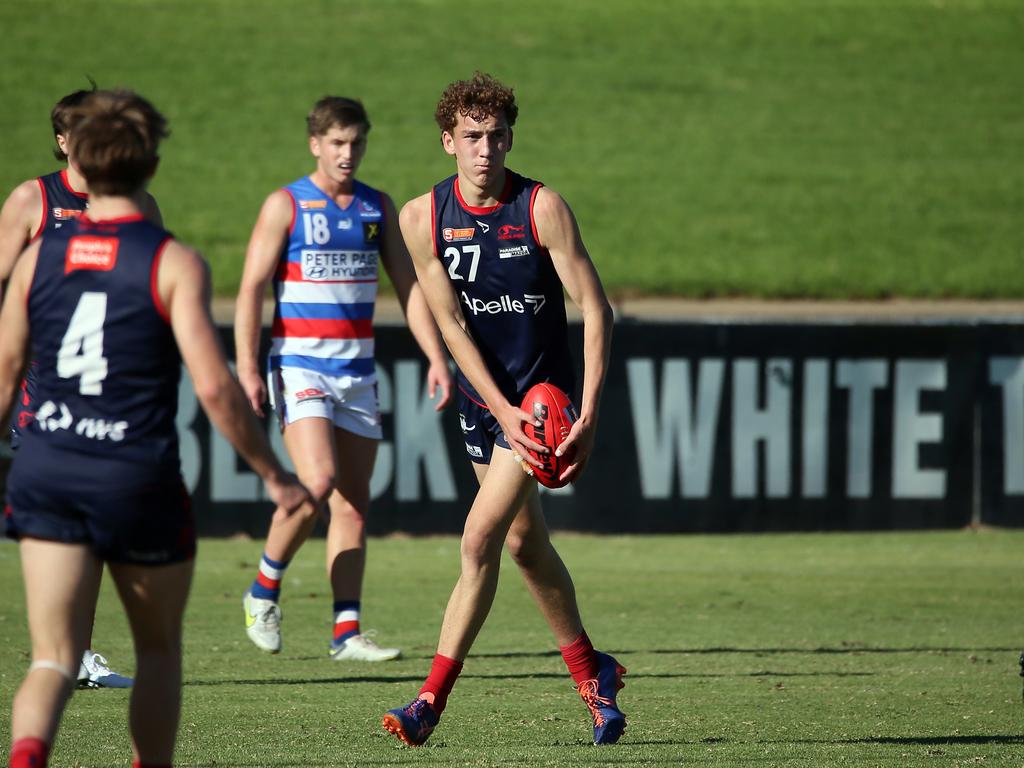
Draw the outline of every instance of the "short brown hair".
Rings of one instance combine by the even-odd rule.
[[[129,90],[101,90],[91,94],[72,112],[73,130],[70,136],[71,147],[77,164],[88,185],[91,194],[125,196],[133,195],[155,171],[159,157],[157,152],[160,141],[168,136],[166,120],[148,100]]]
[[[442,131],[452,132],[460,114],[481,121],[487,117],[504,115],[510,128],[514,125],[518,114],[518,109],[512,89],[506,86],[490,75],[477,71],[472,79],[453,82],[444,90],[435,112],[435,120]]]
[[[72,123],[72,113],[86,98],[97,90],[96,84],[90,79],[93,88],[86,90],[78,90],[66,95],[56,102],[50,114],[53,133],[55,140],[58,135],[63,135],[67,140]],[[67,156],[58,143],[53,150],[54,157],[59,161],[67,161]]]
[[[318,101],[307,116],[307,127],[308,135],[312,137],[325,135],[335,125],[345,127],[353,125],[363,126],[364,134],[369,132],[371,125],[366,110],[360,101],[352,98],[333,96],[325,96]]]

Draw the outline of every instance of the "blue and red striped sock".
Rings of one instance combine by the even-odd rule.
[[[335,601],[333,605],[334,621],[332,647],[338,647],[349,638],[360,633],[360,601]]]
[[[251,595],[255,598],[279,602],[282,579],[290,561],[280,562],[270,559],[264,551],[257,575],[250,589]]]

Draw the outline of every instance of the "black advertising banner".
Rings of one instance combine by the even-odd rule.
[[[1015,323],[811,324],[619,322],[616,326],[595,451],[585,476],[574,487],[542,493],[549,525],[554,529],[611,532],[783,531],[951,528],[973,523],[1024,526],[1024,327]],[[425,365],[408,331],[399,325],[376,328],[379,390],[385,433],[371,480],[371,534],[459,532],[476,488],[455,408],[436,414],[424,388]],[[185,375],[181,389],[179,420],[184,474],[203,534],[265,533],[270,510],[258,481],[221,437],[212,435]],[[583,329],[576,324],[570,328],[577,365]],[[276,426],[268,421],[268,433],[282,457],[285,453]],[[230,332],[222,332],[226,348],[231,349]]]

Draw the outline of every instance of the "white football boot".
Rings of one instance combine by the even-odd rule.
[[[329,655],[332,660],[339,661],[351,660],[356,661],[377,662],[393,660],[402,656],[399,648],[381,648],[372,638],[374,631],[369,629],[368,631],[348,638],[339,646],[330,648]]]
[[[76,686],[81,689],[88,688],[131,688],[133,684],[132,678],[114,672],[110,669],[106,658],[101,655],[90,650],[86,650],[81,661]]]
[[[251,641],[259,648],[270,653],[279,653],[282,645],[280,626],[282,615],[279,605],[273,601],[254,597],[247,590],[243,598],[246,632]]]

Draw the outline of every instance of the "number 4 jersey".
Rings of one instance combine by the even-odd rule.
[[[568,346],[565,306],[562,285],[547,250],[538,241],[533,216],[533,205],[541,184],[506,169],[506,184],[499,203],[492,207],[472,207],[463,200],[454,175],[432,188],[433,236],[435,255],[443,261],[471,334],[498,387],[509,401],[518,405],[527,390],[536,383],[550,382],[571,394],[573,390],[573,368]],[[460,371],[458,377],[459,388],[481,405],[483,401]]]
[[[85,216],[58,231],[43,236],[27,302],[35,370],[35,420],[24,430],[15,470],[61,478],[78,460],[99,459],[116,475],[118,465],[137,482],[180,472],[175,420],[181,361],[166,314],[155,287],[160,254],[172,235],[137,216],[93,222]]]

